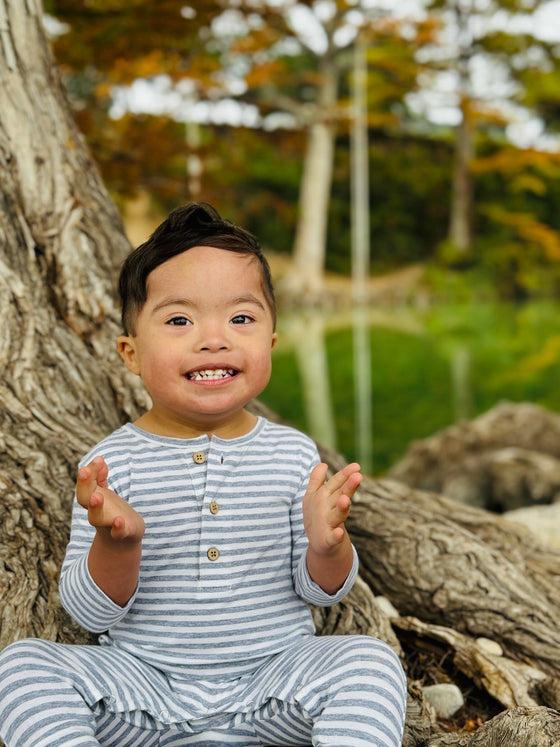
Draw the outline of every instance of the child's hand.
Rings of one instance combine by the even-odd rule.
[[[325,482],[328,466],[323,463],[316,466],[311,473],[308,488],[303,501],[303,516],[304,526],[311,548],[319,555],[331,554],[342,543],[346,535],[344,524],[350,512],[351,499],[362,480],[359,464],[353,463],[348,465]]]
[[[77,500],[88,512],[88,519],[91,525],[108,538],[119,541],[138,542],[142,539],[145,529],[144,520],[131,506],[107,486],[108,468],[103,457],[99,456],[79,470],[76,489]]]

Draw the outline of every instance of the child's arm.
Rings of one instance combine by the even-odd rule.
[[[88,520],[97,530],[88,555],[88,568],[93,582],[114,602],[123,608],[133,595],[138,583],[142,541],[145,529],[144,520],[130,505],[107,487],[108,469],[103,457],[96,457],[92,462],[81,468],[78,475],[76,491],[78,503],[88,511]]]
[[[349,514],[351,499],[362,480],[359,465],[354,463],[348,465],[325,482],[328,468],[323,462],[313,469],[303,503],[303,512],[304,526],[309,542],[307,553],[307,567],[312,580],[328,594],[333,595],[342,587],[352,567],[353,559],[352,545],[344,524]]]

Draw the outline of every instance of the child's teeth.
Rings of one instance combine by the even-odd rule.
[[[215,370],[203,370],[197,371],[191,374],[190,378],[195,380],[199,380],[218,379],[233,375],[234,371],[231,369],[226,370],[224,369],[217,369]]]

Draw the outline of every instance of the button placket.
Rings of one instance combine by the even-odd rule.
[[[203,502],[204,508],[202,514],[200,557],[201,561],[206,561],[200,569],[201,574],[204,575],[203,566],[206,565],[207,571],[211,573],[210,566],[220,558],[220,549],[214,543],[220,543],[219,525],[214,522],[220,508],[216,498],[216,477],[220,483],[219,474],[221,465],[220,456],[212,451],[212,444],[208,453],[203,455],[207,470],[207,478]],[[196,452],[193,456],[193,460],[200,458]]]
[[[205,538],[205,534],[203,517],[206,512],[207,501],[206,497],[208,485],[208,474],[210,461],[207,452],[209,448],[209,444],[200,439],[198,444],[195,445],[194,450],[186,452],[184,456],[188,465],[188,471],[191,482],[194,497],[195,497],[202,520],[199,526],[198,543],[198,569],[197,574],[198,580],[200,583],[203,565],[208,564],[207,552],[209,547],[213,544],[213,538]]]

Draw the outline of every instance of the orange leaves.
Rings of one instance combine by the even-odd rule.
[[[281,37],[275,29],[269,26],[265,25],[257,29],[254,29],[243,37],[236,40],[231,47],[231,51],[235,54],[252,54],[268,50],[274,44],[278,42]]]
[[[258,65],[254,65],[250,72],[246,75],[245,79],[248,86],[253,89],[273,84],[275,82],[280,82],[286,73],[286,66],[279,60],[270,60]]]
[[[485,211],[494,221],[510,228],[517,238],[523,244],[539,248],[549,260],[560,261],[560,234],[548,225],[539,221],[533,214],[520,212],[514,213],[494,204]]]
[[[178,55],[172,55],[164,54],[162,50],[158,49],[154,49],[145,54],[133,57],[119,57],[115,60],[111,74],[112,81],[119,83],[130,82],[137,78],[145,78],[166,72],[173,68],[179,63],[179,59]]]
[[[525,172],[529,168],[537,169],[548,176],[560,175],[560,153],[538,150],[533,148],[523,149],[507,147],[489,156],[475,159],[470,167],[473,173],[482,174],[486,173],[499,172],[503,174],[509,174]]]
[[[510,216],[506,222],[513,226],[521,239],[527,242],[541,247],[549,260],[560,261],[560,235],[550,227],[540,222],[533,216],[529,214],[520,214]]]

